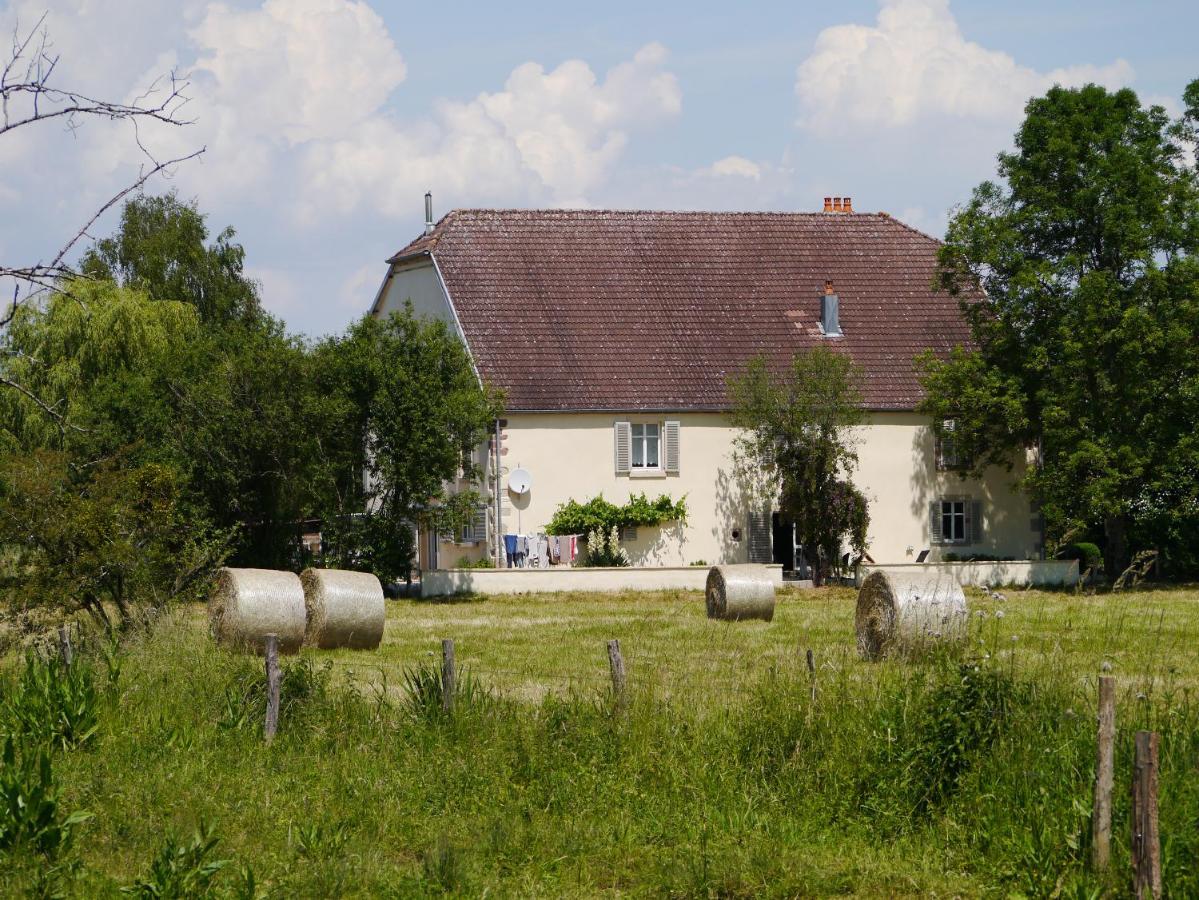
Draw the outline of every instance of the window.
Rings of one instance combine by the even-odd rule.
[[[660,468],[659,446],[660,442],[660,426],[656,424],[634,423],[631,427],[632,453],[632,469],[655,469]]]
[[[938,470],[956,470],[968,467],[958,448],[955,435],[956,421],[952,419],[946,419],[941,424],[940,432],[935,435],[936,453],[936,465]]]
[[[932,501],[929,510],[930,514],[929,527],[930,540],[934,544],[955,544],[978,545],[985,543],[982,503],[967,496],[943,496]]]
[[[966,521],[967,517],[965,500],[942,500],[940,518],[941,540],[946,543],[964,543],[967,539]]]

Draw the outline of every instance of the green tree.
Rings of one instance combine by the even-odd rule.
[[[822,346],[796,355],[787,371],[774,373],[762,355],[751,360],[745,372],[731,379],[729,389],[733,404],[732,423],[740,429],[735,448],[736,466],[755,503],[776,504],[781,513],[795,524],[797,540],[820,583],[830,569],[839,568],[842,548],[846,543],[855,557],[864,554],[869,520],[867,500],[850,482],[858,460],[852,431],[863,419],[857,371],[848,357]]]
[[[999,180],[977,186],[970,203],[953,217],[940,258],[940,285],[957,296],[971,327],[974,345],[940,360],[927,353],[920,361],[927,395],[921,409],[938,421],[955,419],[954,443],[978,470],[1035,449],[1039,464],[1029,469],[1023,485],[1040,502],[1051,537],[1101,529],[1108,573],[1118,574],[1134,550],[1166,541],[1176,556],[1199,535],[1199,355],[1194,350],[1199,327],[1199,193],[1194,166],[1187,161],[1185,122],[1172,124],[1161,107],[1143,107],[1134,92],[1090,85],[1079,89],[1054,88],[1029,102],[1012,152],[999,155]],[[1198,81],[1188,89],[1188,102],[1199,101]]]
[[[155,463],[171,467],[180,477],[181,502],[197,525],[235,534],[233,549],[237,562],[267,566],[291,566],[297,546],[297,524],[313,503],[312,478],[315,437],[303,415],[305,393],[311,384],[304,347],[266,317],[251,325],[206,326],[192,304],[149,298],[144,292],[81,279],[40,307],[22,307],[5,335],[8,348],[0,367],[31,392],[0,393],[0,449],[28,453],[42,448],[68,452],[76,465],[88,466],[119,454],[128,466]],[[43,404],[59,415],[46,415]]]
[[[119,457],[106,459],[94,466],[78,466],[62,451],[39,450],[0,457],[0,546],[8,549],[11,573],[0,582],[10,609],[26,610],[37,607],[84,611],[108,632],[144,619],[145,614],[193,591],[204,573],[217,563],[224,551],[223,537],[198,526],[182,511],[179,476],[171,467],[154,464],[130,465]],[[117,612],[114,623],[108,610]]]
[[[366,568],[388,581],[407,577],[415,560],[414,526],[447,531],[464,524],[480,501],[478,491],[480,471],[474,455],[501,413],[501,397],[480,385],[464,346],[440,321],[417,318],[410,307],[383,320],[365,316],[343,336],[327,340],[315,349],[311,362],[315,388],[311,396],[310,419],[318,437],[320,512],[338,564]]]
[[[153,299],[188,303],[195,307],[206,324],[252,323],[262,316],[257,284],[244,273],[245,249],[233,240],[236,234],[231,226],[223,229],[212,244],[207,244],[208,230],[204,217],[193,203],[182,203],[173,192],[163,196],[139,195],[123,206],[120,225],[114,234],[100,240],[81,258],[80,271],[86,278],[111,281],[143,292]]]

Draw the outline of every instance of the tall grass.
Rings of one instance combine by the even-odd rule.
[[[967,653],[864,666],[852,654],[848,640],[820,645],[814,685],[800,659],[773,658],[732,694],[716,694],[701,680],[685,693],[670,670],[633,666],[627,702],[617,707],[605,687],[561,687],[535,699],[488,684],[485,673],[465,681],[451,716],[441,713],[439,675],[431,659],[390,676],[389,670],[347,676],[307,657],[288,661],[281,731],[272,745],[263,744],[261,662],[218,650],[184,621],[169,622],[128,650],[116,696],[98,706],[95,736],[81,748],[54,751],[62,809],[88,809],[95,818],[77,827],[73,869],[57,882],[69,896],[106,896],[130,886],[147,896],[155,884],[196,884],[215,896],[543,896],[621,894],[679,896],[1090,896],[1128,893],[1127,791],[1116,790],[1114,861],[1106,882],[1089,872],[1089,817],[1094,760],[1094,682],[1053,646],[1068,643],[1078,620],[1012,605],[1005,620],[980,616]],[[1189,672],[1171,673],[1168,656],[1159,670],[1123,676],[1119,701],[1118,784],[1128,784],[1134,727],[1150,725],[1162,734],[1161,816],[1167,888],[1171,896],[1199,896],[1199,854],[1199,716]],[[0,876],[21,887],[37,887],[36,866],[18,849],[0,856]],[[1127,654],[1118,636],[1099,650],[1120,662]]]

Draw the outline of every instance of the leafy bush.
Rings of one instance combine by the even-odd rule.
[[[60,813],[58,792],[52,769],[50,750],[43,746],[34,750],[27,747],[19,754],[12,736],[5,740],[2,766],[0,770],[0,850],[28,848],[53,858],[69,846],[75,827],[91,818],[89,813],[76,812],[64,817]]]
[[[613,528],[636,527],[654,527],[670,522],[685,523],[687,518],[686,497],[674,502],[668,494],[663,494],[651,501],[644,493],[631,496],[626,504],[618,506],[604,499],[602,494],[582,504],[572,499],[560,505],[555,511],[546,529],[547,533],[553,535],[583,535],[598,530],[606,534]]]
[[[494,561],[489,557],[485,557],[475,560],[471,560],[465,556],[461,556],[455,565],[456,568],[463,569],[491,569],[495,567]]]
[[[0,710],[3,730],[9,735],[33,743],[45,742],[58,745],[65,749],[83,746],[91,742],[96,734],[101,696],[96,686],[96,672],[87,658],[77,657],[69,668],[56,656],[43,657],[34,651],[28,651],[25,658],[25,666],[15,685],[5,693]]]
[[[202,823],[188,844],[181,843],[174,835],[168,834],[162,847],[150,866],[149,871],[130,886],[123,888],[121,892],[150,900],[189,900],[211,896],[214,879],[229,861],[210,858],[219,841],[208,826]]]
[[[1075,542],[1061,547],[1054,556],[1058,559],[1067,560],[1079,560],[1080,573],[1090,569],[1101,571],[1103,567],[1103,556],[1101,550],[1096,544],[1089,542]]]
[[[627,567],[632,564],[627,550],[620,546],[618,529],[613,525],[606,538],[603,531],[597,529],[588,533],[586,541],[586,552],[581,565],[587,567]]]

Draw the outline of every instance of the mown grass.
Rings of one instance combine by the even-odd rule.
[[[1199,896],[1199,703],[1199,591],[1177,590],[1094,597],[1011,591],[1005,603],[975,594],[972,643],[964,655],[866,665],[852,651],[853,591],[831,589],[785,596],[772,623],[708,623],[699,594],[589,595],[478,599],[459,603],[390,602],[385,645],[374,653],[310,652],[288,663],[280,736],[269,746],[261,742],[262,663],[212,647],[199,610],[184,611],[129,647],[114,689],[103,675],[96,732],[84,747],[54,752],[62,809],[92,812],[49,879],[46,861],[27,851],[0,852],[0,878],[15,889],[54,888],[73,896],[106,896],[151,876],[154,860],[184,859],[201,824],[219,841],[205,859],[231,860],[210,882],[218,895],[312,896],[1091,896],[1128,894],[1128,784],[1134,728],[1152,727],[1162,732],[1161,809],[1167,886],[1171,896]],[[1119,683],[1115,849],[1107,882],[1088,872],[1096,675],[1106,663]],[[407,696],[403,672],[435,665],[442,637],[452,637],[475,686],[450,717]],[[608,697],[605,641],[619,637],[628,663],[631,700],[621,709]],[[803,657],[810,646],[818,663],[814,686]]]

